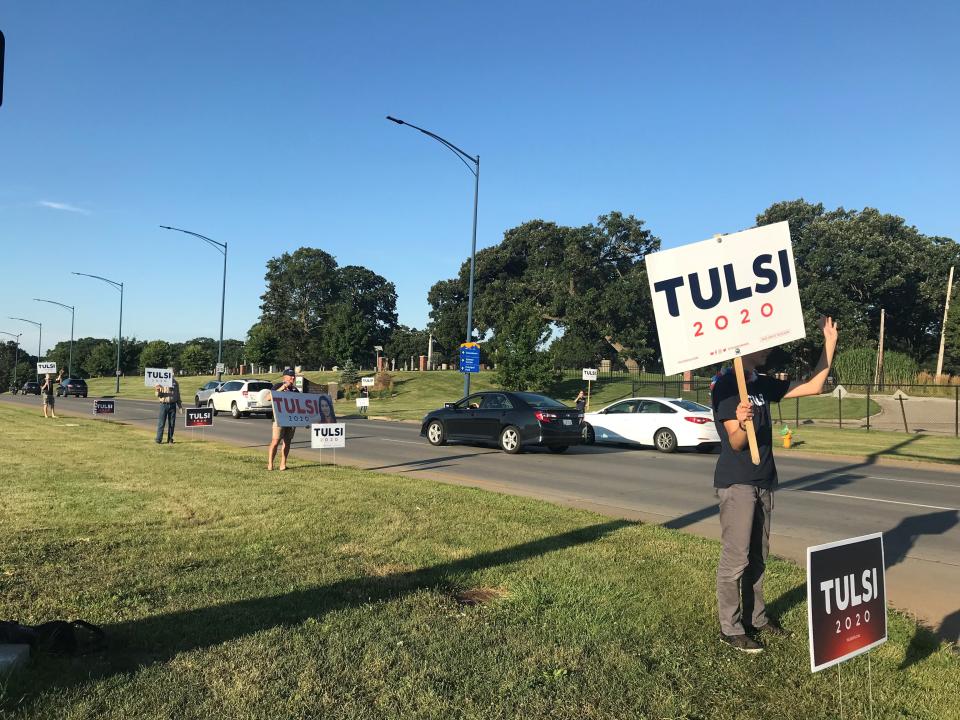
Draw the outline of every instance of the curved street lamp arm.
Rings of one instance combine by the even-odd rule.
[[[399,125],[406,125],[434,139],[442,144],[452,152],[463,162],[470,172],[476,175],[477,171],[475,166],[479,164],[479,159],[470,155],[460,148],[438,135],[432,132],[420,127],[394,117],[388,115],[385,118]],[[473,166],[467,163],[467,159],[475,165]]]
[[[75,307],[68,305],[55,301],[44,299],[34,298],[35,301],[48,302],[46,303],[54,304],[67,309],[70,309],[72,312],[75,311]]]
[[[96,275],[78,272],[72,272],[72,274],[80,276],[84,276],[100,280],[105,282],[111,285],[119,291],[121,290],[123,283],[121,283]]]
[[[42,323],[23,318],[8,316],[8,319],[12,319],[27,322],[34,325],[38,327],[42,327]]]
[[[161,225],[160,228],[164,229],[177,231],[194,236],[204,241],[221,252],[225,254],[227,245],[225,243],[221,243],[198,233],[192,231],[170,226],[165,226]]]

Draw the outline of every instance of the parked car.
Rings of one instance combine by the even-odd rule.
[[[481,392],[467,397],[455,403],[447,403],[444,408],[433,411],[425,416],[422,423],[421,433],[432,445],[439,446],[451,441],[483,443],[495,443],[505,452],[514,454],[529,446],[544,446],[556,453],[566,451],[570,445],[578,445],[581,440],[580,424],[581,415],[578,411],[544,395],[526,392]]]
[[[23,385],[19,391],[23,394],[29,394],[40,395],[40,390],[41,384],[35,381],[26,381]]]
[[[694,447],[703,452],[709,452],[719,445],[720,439],[714,424],[713,414],[710,408],[695,402],[680,398],[650,397],[639,397],[619,401],[598,411],[585,413],[582,430],[584,443],[630,443],[656,447],[660,452],[671,453],[682,447]]]
[[[220,381],[210,381],[205,384],[199,389],[195,395],[195,407],[202,407],[206,405],[214,391],[220,388],[225,383]]]
[[[86,398],[88,394],[88,389],[85,380],[78,378],[66,378],[60,384],[57,389],[56,394],[59,396],[67,397],[71,395]]]
[[[273,411],[271,402],[261,402],[259,397],[260,391],[272,388],[272,384],[267,381],[258,379],[228,380],[219,388],[212,391],[207,402],[208,406],[212,408],[215,416],[220,412],[230,412],[233,418],[237,418],[256,413],[271,415]]]

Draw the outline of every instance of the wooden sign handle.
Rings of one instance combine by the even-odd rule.
[[[734,358],[734,366],[741,403],[749,402],[743,365],[742,358],[738,356]],[[755,428],[752,420],[748,420],[745,424],[752,462],[755,466],[760,464],[760,458]]]

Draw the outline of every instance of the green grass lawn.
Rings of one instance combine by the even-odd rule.
[[[112,642],[107,653],[75,659],[41,657],[0,687],[0,714],[20,718],[711,718],[838,718],[836,671],[809,674],[802,569],[781,560],[769,563],[768,599],[794,637],[774,641],[761,657],[741,656],[717,641],[714,589],[718,544],[654,526],[632,524],[536,501],[420,480],[295,461],[287,473],[265,472],[263,453],[206,442],[155,446],[146,431],[85,417],[45,421],[32,412],[0,405],[0,462],[5,471],[0,513],[0,617],[36,623],[56,618],[84,618],[107,627]],[[960,658],[902,615],[890,613],[890,641],[871,653],[874,717],[960,718]],[[861,657],[843,665],[844,718],[867,718],[867,659]]]
[[[905,460],[960,464],[960,440],[953,437],[901,433],[897,432],[850,429],[826,428],[802,425],[793,436],[793,447],[789,450],[777,449],[778,454],[788,454],[792,451],[831,454],[848,454],[873,456]]]

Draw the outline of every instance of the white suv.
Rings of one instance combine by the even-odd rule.
[[[210,395],[207,405],[212,408],[215,416],[220,412],[230,412],[233,418],[238,418],[255,413],[272,414],[272,404],[268,402],[261,405],[259,399],[260,391],[272,389],[272,384],[267,381],[256,379],[227,381]]]

